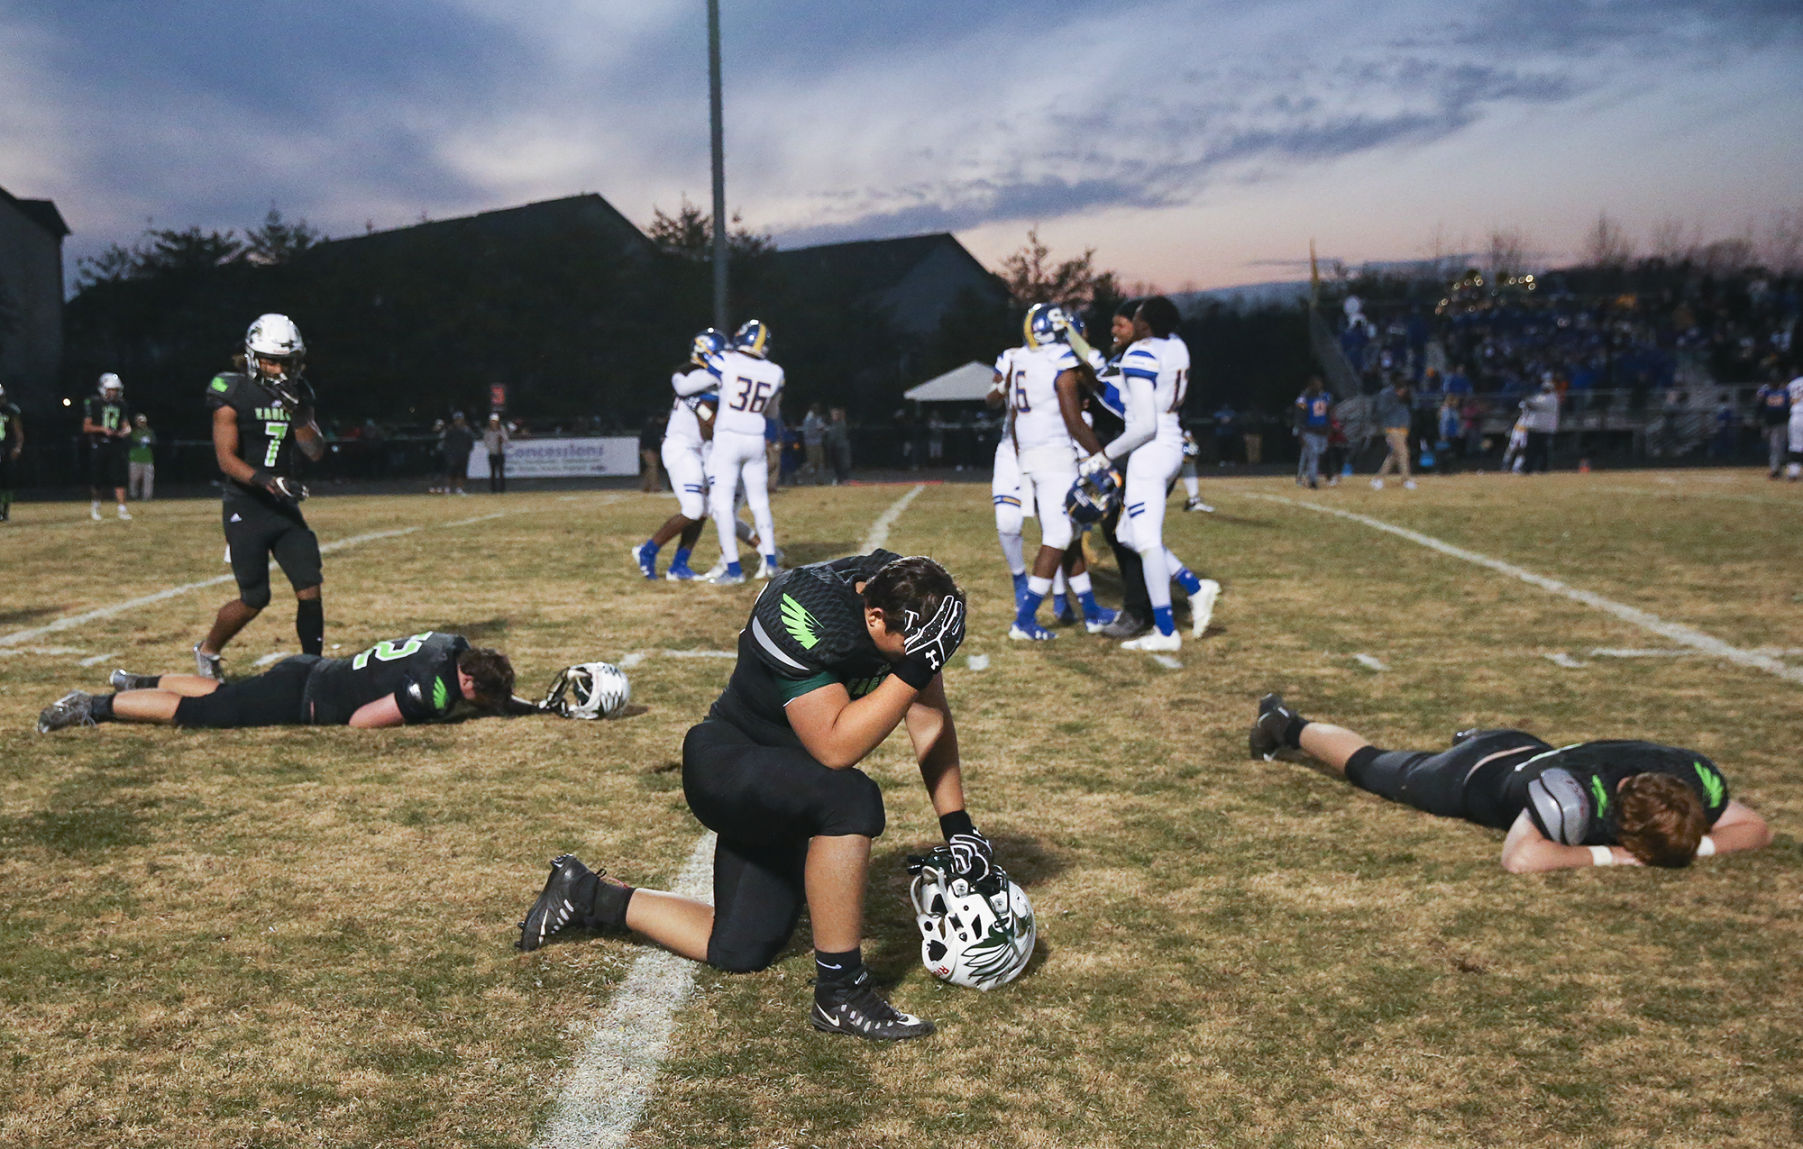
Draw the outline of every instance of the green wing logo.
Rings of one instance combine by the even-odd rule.
[[[215,377],[210,384],[210,389],[221,393],[226,392],[229,388],[229,383],[224,377]]]
[[[1708,807],[1713,808],[1721,804],[1724,797],[1725,786],[1719,774],[1708,768],[1700,761],[1693,761],[1693,767],[1699,778],[1703,787]]]
[[[1609,797],[1608,791],[1600,777],[1592,775],[1591,780],[1591,786],[1596,804],[1595,816],[1600,820],[1608,807]]]
[[[783,623],[790,636],[805,650],[810,650],[819,643],[819,622],[806,608],[786,592],[782,597],[780,606]]]
[[[449,690],[446,680],[442,678],[437,678],[434,683],[433,692],[433,705],[435,710],[442,711],[447,708],[449,701]]]

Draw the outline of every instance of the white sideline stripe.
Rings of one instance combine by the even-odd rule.
[[[1572,669],[1584,668],[1589,664],[1576,659],[1564,652],[1554,652],[1543,655],[1546,659],[1563,668]]]
[[[1803,686],[1803,668],[1792,667],[1763,652],[1739,648],[1695,628],[1663,619],[1653,614],[1563,582],[1402,527],[1353,512],[1260,493],[1244,492],[1244,496],[1347,519],[1453,557],[1487,568],[1600,611],[1699,652],[1745,667],[1759,670]]]
[[[580,1146],[608,1149],[625,1146],[641,1115],[666,1053],[678,1010],[693,991],[695,962],[661,949],[647,948],[636,960],[591,1033],[541,1135],[534,1144],[545,1149]],[[706,901],[710,893],[714,836],[710,831],[698,840],[672,890],[676,893]]]
[[[0,657],[20,655],[51,656],[60,656],[85,653],[82,649],[76,648],[52,647],[13,647],[9,649],[0,649]]]
[[[227,574],[204,580],[183,584],[144,596],[58,619],[42,626],[0,635],[0,648],[15,646],[33,639],[75,628],[87,623],[135,611],[141,608],[195,591],[233,582],[233,575]],[[369,542],[408,535],[426,529],[427,524],[372,532],[341,539],[321,546],[321,554],[327,554]],[[429,524],[433,527],[458,527],[502,517],[504,512],[480,516],[443,524]]]
[[[1617,658],[1698,657],[1702,652],[1688,649],[1660,648],[1605,648],[1592,648],[1589,652],[1592,656]],[[1752,649],[1757,653],[1779,658],[1790,658],[1803,657],[1803,648],[1761,647]]]
[[[79,660],[78,665],[85,667],[90,667],[107,661],[116,657],[119,652],[107,652],[102,654],[90,656]]]
[[[674,1025],[674,1016],[693,990],[694,962],[649,946],[640,953],[579,1055],[534,1149],[611,1149],[626,1145],[636,1126],[665,1055]],[[711,832],[700,837],[673,891],[706,900],[711,887],[711,859],[714,836]],[[861,554],[881,548],[896,520],[925,487],[919,483],[893,503],[872,525]],[[646,655],[629,653],[618,665],[637,665]]]
[[[736,652],[728,651],[698,650],[665,650],[661,652],[664,656],[678,658],[705,659],[736,659]]]
[[[1367,653],[1357,653],[1352,656],[1358,663],[1375,672],[1383,672],[1389,669],[1388,665],[1374,656]]]

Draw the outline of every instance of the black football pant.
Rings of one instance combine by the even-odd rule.
[[[223,685],[206,696],[184,698],[178,705],[174,720],[176,726],[210,728],[238,728],[308,724],[310,720],[305,702],[305,689],[310,672],[321,659],[313,655],[295,655],[281,661],[263,674]]]
[[[1151,623],[1152,610],[1143,572],[1143,562],[1137,551],[1120,543],[1115,536],[1122,509],[1122,504],[1118,501],[1101,522],[1102,532],[1114,556],[1122,582],[1122,610],[1144,623]]]
[[[1483,730],[1441,752],[1384,751],[1372,746],[1357,751],[1346,764],[1345,775],[1354,786],[1437,816],[1459,818],[1500,829],[1508,829],[1520,812],[1521,802],[1509,800],[1507,782],[1514,767],[1531,755],[1554,749],[1542,740],[1521,730]]]
[[[810,839],[816,836],[879,836],[886,826],[881,791],[869,777],[855,768],[830,770],[798,747],[764,747],[728,723],[709,719],[690,729],[683,743],[683,793],[697,819],[717,833],[713,881],[715,917],[707,955],[708,964],[730,971],[751,971],[768,967],[791,937],[806,900],[804,870]]]

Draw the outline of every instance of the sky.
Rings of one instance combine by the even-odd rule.
[[[1087,250],[1126,281],[1183,290],[1304,277],[1311,239],[1323,259],[1358,264],[1482,250],[1493,231],[1514,231],[1548,267],[1574,258],[1605,211],[1643,251],[1659,232],[1760,239],[1785,219],[1803,223],[1803,3],[1798,0],[1464,0],[1193,0],[785,1],[721,0],[728,202],[747,224],[789,246],[950,230],[992,268],[1034,229],[1060,258]],[[21,198],[52,198],[71,227],[69,266],[153,227],[249,228],[274,207],[335,237],[596,191],[641,226],[684,199],[710,206],[705,2],[692,0],[0,0],[0,185]]]

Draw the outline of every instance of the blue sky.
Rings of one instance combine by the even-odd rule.
[[[1294,277],[1314,237],[1323,257],[1358,262],[1481,248],[1492,229],[1517,229],[1550,262],[1570,256],[1605,209],[1645,247],[1656,229],[1759,238],[1781,218],[1803,219],[1803,10],[1798,0],[1521,2],[1116,0],[1111,3],[723,3],[729,200],[749,222],[790,244],[951,230],[993,264],[1035,225],[1060,255],[1093,246],[1102,265],[1172,290]],[[176,0],[0,0],[0,184],[19,196],[54,199],[73,228],[70,261],[155,226],[246,227],[274,205],[336,236],[594,190],[643,225],[654,209],[710,196],[703,0],[403,0],[205,3]]]

